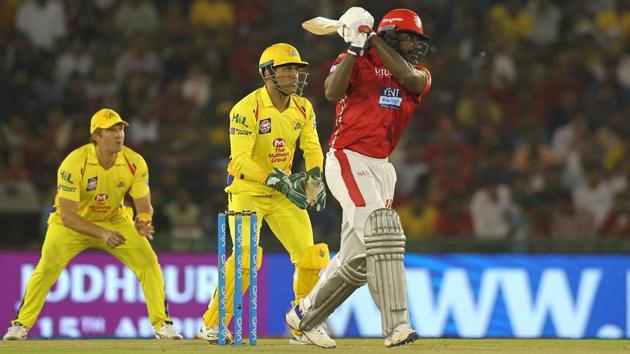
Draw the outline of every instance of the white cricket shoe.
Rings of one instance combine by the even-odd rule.
[[[394,330],[390,336],[386,337],[384,342],[386,347],[391,347],[398,346],[413,342],[419,338],[419,336],[415,330],[411,328],[408,324],[399,324]]]
[[[288,341],[290,345],[307,345],[312,344],[310,340],[306,337],[303,332],[299,331],[301,332],[298,334],[294,334],[292,330]]]
[[[174,340],[178,340],[183,339],[183,336],[173,327],[172,323],[168,322],[164,322],[160,328],[156,333],[155,338],[158,339],[163,339],[167,340],[171,339]]]
[[[309,330],[300,329],[299,326],[302,316],[298,306],[294,306],[285,316],[285,320],[290,327],[295,330],[301,330],[302,332],[312,344],[324,348],[331,348],[331,349],[336,347],[336,342],[327,334],[323,325],[318,325]]]
[[[27,335],[28,329],[21,324],[20,323],[16,323],[9,327],[6,333],[3,337],[3,340],[25,340],[27,339]]]
[[[202,323],[201,327],[197,333],[195,338],[206,340],[211,344],[218,344],[219,338],[219,331],[218,327],[207,327]],[[226,327],[226,333],[225,337],[227,345],[233,342],[233,336],[231,332]]]

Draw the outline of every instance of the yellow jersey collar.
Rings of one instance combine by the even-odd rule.
[[[273,102],[272,102],[268,92],[266,86],[263,86],[261,89],[261,98],[262,106],[265,107],[273,107]]]
[[[275,108],[267,90],[267,89],[266,85],[261,88],[261,92],[260,96],[261,96],[262,107],[273,107]],[[296,106],[295,97],[297,96],[293,95],[292,94],[289,98],[289,104],[288,108],[295,108]]]
[[[88,143],[87,154],[87,163],[100,165],[96,152],[96,148],[95,144],[91,143]],[[123,155],[124,145],[122,150],[116,154],[116,159],[114,165],[126,164],[126,160]]]

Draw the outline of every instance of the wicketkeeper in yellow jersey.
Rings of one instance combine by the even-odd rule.
[[[139,154],[124,146],[125,128],[128,124],[112,109],[101,109],[92,116],[90,130],[91,142],[70,153],[60,165],[57,178],[57,192],[54,209],[50,216],[40,259],[27,284],[23,300],[16,317],[3,339],[21,340],[26,338],[28,329],[34,325],[52,286],[69,261],[80,252],[89,248],[99,248],[115,256],[137,276],[144,292],[150,320],[156,332],[156,339],[181,339],[182,337],[173,327],[167,311],[163,278],[157,257],[148,241],[153,239],[154,229],[151,223],[153,211],[150,196],[147,164]],[[135,221],[131,209],[123,205],[123,199],[127,193],[132,197],[136,212]]]
[[[235,105],[230,113],[230,143],[231,153],[228,169],[228,210],[233,211],[256,211],[259,218],[265,220],[274,234],[288,252],[296,269],[293,284],[296,303],[311,290],[317,281],[319,272],[330,261],[326,244],[314,244],[311,224],[306,208],[312,208],[319,211],[325,207],[326,195],[321,175],[323,156],[316,128],[316,117],[311,103],[301,95],[308,74],[299,70],[309,64],[302,60],[296,48],[286,43],[277,43],[264,50],[259,60],[259,72],[264,81],[265,85],[249,94]],[[218,340],[218,297],[216,291],[203,317],[203,325],[197,336],[215,344]],[[227,307],[227,320],[229,324],[233,309],[234,273],[234,259],[231,255],[227,261]],[[303,153],[307,172],[291,174],[293,158],[298,144]],[[243,293],[248,289],[250,265],[248,257],[243,257]],[[308,340],[298,330],[291,334],[290,343],[306,345]],[[243,254],[249,254],[249,238],[243,238]],[[234,218],[229,219],[232,240],[234,240]],[[262,248],[258,247],[258,267],[262,264]],[[243,234],[249,234],[249,223],[243,223]],[[227,339],[231,341],[231,334],[227,333]]]

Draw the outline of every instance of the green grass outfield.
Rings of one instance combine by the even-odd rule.
[[[331,351],[309,345],[305,346],[289,345],[286,339],[260,339],[255,347],[245,345],[241,347],[209,345],[205,341],[188,339],[180,341],[134,340],[102,340],[98,339],[68,340],[48,340],[0,341],[0,353],[6,354],[10,353],[23,354],[65,353],[69,354],[80,353],[98,354],[103,353],[121,354],[134,353],[224,353],[228,352],[249,353],[309,353],[322,352],[371,354],[376,353],[420,353],[425,354],[436,353],[445,354],[494,353],[511,353],[555,354],[572,353],[596,354],[630,353],[630,340],[568,340],[546,339],[422,339],[414,343],[399,347],[387,349],[383,347],[383,339],[337,339],[337,348]]]

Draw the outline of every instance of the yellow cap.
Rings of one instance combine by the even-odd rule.
[[[262,54],[259,61],[259,70],[267,66],[277,67],[278,66],[288,64],[295,64],[303,66],[309,65],[309,63],[302,60],[299,53],[296,48],[289,44],[285,43],[276,43],[265,49]]]
[[[129,126],[129,123],[123,120],[118,113],[111,109],[104,108],[100,110],[93,115],[91,119],[90,134],[93,134],[98,128],[106,129],[120,123],[124,124],[125,126]]]

